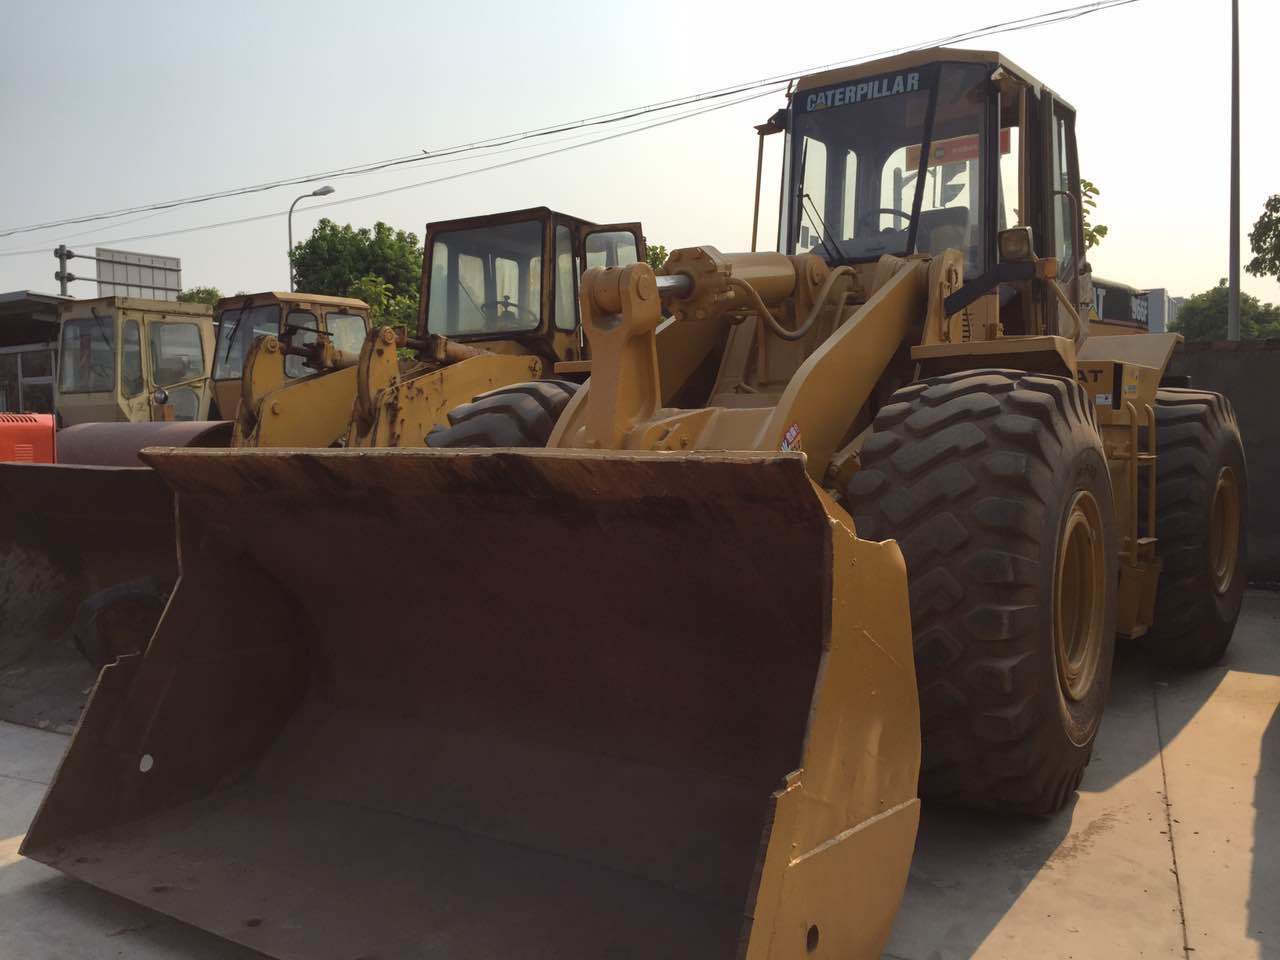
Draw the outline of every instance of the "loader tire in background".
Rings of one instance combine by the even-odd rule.
[[[1107,696],[1114,649],[1118,553],[1108,468],[1087,394],[1070,379],[1005,370],[978,370],[941,376],[899,389],[878,414],[845,497],[861,539],[897,539],[906,559],[922,717],[923,748],[920,795],[1005,812],[1048,814],[1063,806],[1077,787],[1089,758]]]
[[[566,380],[542,380],[512,385],[479,395],[471,402],[459,406],[448,412],[450,427],[434,429],[426,438],[427,446],[435,448],[462,447],[540,447],[545,446],[560,415],[580,385]]]
[[[1191,389],[1163,388],[1158,391],[1155,411],[1157,420],[1157,513],[1155,534],[1162,564],[1153,623],[1143,643],[1150,656],[1167,666],[1202,667],[1216,663],[1225,652],[1240,612],[1246,583],[1247,473],[1239,429],[1231,403],[1221,394]]]

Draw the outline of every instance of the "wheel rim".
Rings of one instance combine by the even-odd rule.
[[[1060,688],[1068,700],[1079,701],[1086,697],[1094,685],[1103,641],[1106,589],[1106,561],[1101,512],[1093,495],[1086,491],[1077,491],[1068,510],[1057,558],[1055,589],[1055,647]]]
[[[1235,578],[1239,549],[1240,527],[1240,505],[1239,486],[1235,471],[1230,467],[1224,467],[1218,474],[1211,509],[1210,536],[1210,556],[1216,594],[1222,595],[1227,592]]]

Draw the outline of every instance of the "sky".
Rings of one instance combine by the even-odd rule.
[[[55,4],[0,0],[7,41],[0,69],[0,229],[108,210],[425,151],[639,105],[896,48],[1078,2],[1071,0],[818,4],[800,10],[777,4],[489,2],[448,4],[418,0],[187,3],[180,0],[108,4],[62,0]],[[1081,172],[1101,188],[1097,217],[1111,232],[1090,257],[1096,276],[1185,296],[1206,289],[1227,273],[1230,0],[1141,0],[1131,5],[1046,27],[985,38],[963,46],[999,50],[1076,106]],[[543,205],[599,222],[641,220],[650,243],[749,249],[758,125],[786,101],[771,96],[551,157],[330,208],[304,199],[294,215],[294,237],[306,237],[321,216],[366,227],[379,219],[419,235],[428,221]],[[287,188],[103,224],[78,225],[0,238],[0,290],[56,291],[54,245],[91,253],[95,244],[182,258],[184,286],[213,285],[227,293],[287,287],[285,209],[304,188]],[[1241,0],[1241,255],[1249,258],[1247,234],[1269,194],[1280,193],[1280,133],[1274,96],[1274,39],[1280,32],[1280,5],[1271,0]],[[479,161],[441,163],[336,180],[330,201],[434,178],[580,141],[569,140]],[[762,249],[774,244],[781,137],[768,140],[761,222]],[[180,235],[114,243],[124,238],[263,214],[269,219]],[[1242,288],[1266,301],[1280,302],[1280,283],[1243,275]],[[76,283],[71,293],[93,297],[93,284]],[[92,263],[72,261],[75,273],[92,274]]]

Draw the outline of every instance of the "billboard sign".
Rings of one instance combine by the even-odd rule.
[[[99,296],[124,296],[160,300],[176,301],[181,288],[181,260],[177,258],[102,248],[96,248],[95,253]]]

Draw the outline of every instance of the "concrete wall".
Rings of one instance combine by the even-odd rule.
[[[1174,354],[1169,373],[1191,376],[1191,386],[1221,392],[1230,399],[1237,414],[1243,438],[1249,474],[1248,540],[1250,577],[1254,581],[1280,582],[1280,494],[1276,487],[1280,480],[1280,340],[1238,342],[1186,343]]]

